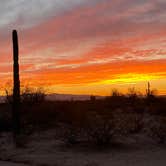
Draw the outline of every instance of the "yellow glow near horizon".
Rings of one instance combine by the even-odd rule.
[[[147,82],[150,82],[152,89],[157,89],[159,94],[166,94],[166,28],[166,24],[165,20],[166,10],[163,9],[159,2],[151,1],[141,1],[141,4],[137,4],[138,0],[133,0],[130,6],[130,0],[126,0],[126,4],[123,9],[123,2],[121,1],[105,0],[101,1],[92,0],[88,3],[77,5],[72,7],[66,6],[66,10],[53,8],[49,10],[42,10],[41,13],[32,12],[31,19],[27,19],[28,17],[22,7],[23,5],[21,1],[13,6],[21,4],[21,8],[16,8],[14,15],[11,20],[7,16],[11,14],[8,8],[4,9],[0,24],[0,76],[0,95],[5,95],[5,89],[12,89],[13,71],[13,61],[11,33],[13,28],[17,25],[19,45],[20,83],[22,87],[43,88],[46,93],[80,94],[109,95],[112,89],[117,89],[123,93],[127,93],[129,88],[134,87],[137,91],[146,92]],[[34,4],[30,1],[26,1],[25,8]],[[3,26],[2,20],[6,20]],[[151,12],[153,7],[155,12]]]
[[[150,81],[155,80],[162,78],[162,76],[157,75],[153,74],[149,75],[151,74],[140,74],[132,73],[128,73],[126,74],[122,74],[116,75],[116,77],[114,79],[101,81],[101,83],[105,84],[116,83],[136,83],[142,81],[148,81],[146,82]]]
[[[127,74],[119,75],[115,78],[114,79],[101,81],[87,84],[63,85],[55,85],[48,87],[48,93],[57,92],[55,93],[76,94],[81,94],[100,95],[104,96],[112,94],[111,93],[112,89],[116,89],[120,92],[125,94],[128,93],[128,89],[133,87],[138,91],[144,94],[146,93],[147,83],[150,82],[152,91],[154,89],[158,90],[157,91],[157,94],[160,95],[166,94],[165,85],[166,79],[163,77],[157,75],[139,74],[135,74],[129,73]]]

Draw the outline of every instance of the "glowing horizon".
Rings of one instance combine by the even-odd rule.
[[[34,0],[30,1],[12,0],[10,4],[6,0],[0,8],[0,55],[1,59],[0,66],[0,76],[1,84],[0,91],[2,95],[7,84],[12,82],[12,52],[11,33],[13,29],[17,29],[19,35],[20,57],[20,76],[22,86],[39,87],[43,87],[49,93],[82,94],[109,95],[114,88],[119,89],[120,92],[127,93],[128,88],[134,87],[143,93],[145,93],[147,82],[151,82],[151,89],[157,89],[158,94],[166,94],[166,7],[166,2],[163,0],[149,0],[142,1],[132,0],[104,1],[94,0],[90,1],[86,0],[50,0],[46,1],[42,0],[38,3]]]

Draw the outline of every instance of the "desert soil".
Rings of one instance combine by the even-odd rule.
[[[4,135],[0,137],[1,144],[0,149],[0,166],[62,166],[166,166],[166,146],[162,145],[163,146],[159,145],[152,140],[148,137],[142,134],[137,135],[133,135],[120,141],[115,143],[109,147],[105,148],[97,148],[94,146],[86,143],[77,145],[66,145],[63,141],[55,139],[54,131],[50,130],[50,131],[38,133],[35,134],[29,138],[28,142],[24,148],[15,148],[12,143],[10,133]]]

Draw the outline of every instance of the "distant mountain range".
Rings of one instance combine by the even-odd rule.
[[[76,101],[81,101],[90,100],[91,95],[82,95],[66,94],[58,94],[54,93],[56,94],[50,94],[46,95],[46,100],[51,101],[73,101],[71,100]],[[0,103],[4,103],[5,102],[5,98],[7,97],[4,96],[0,96]],[[105,97],[103,96],[96,96],[95,95],[96,99],[101,99]],[[166,97],[166,95],[160,95],[160,97]]]
[[[56,94],[50,94],[46,95],[46,100],[51,101],[72,101],[70,100],[77,101],[81,101],[90,100],[91,95],[81,95],[65,94],[58,94],[54,93]],[[0,103],[4,103],[5,102],[5,98],[7,97],[4,96],[0,96]],[[96,96],[96,100],[97,99],[103,98],[103,96]]]
[[[74,101],[78,100],[82,101],[86,100],[90,100],[91,95],[80,95],[66,94],[50,94],[46,96],[46,100],[53,101],[57,100],[60,101],[65,101],[65,100],[69,101],[74,100]],[[96,96],[96,100],[97,99],[103,98],[103,96]]]

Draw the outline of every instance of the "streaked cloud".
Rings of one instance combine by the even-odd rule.
[[[124,77],[120,80],[134,80],[146,81],[153,80],[152,77],[145,77],[151,73],[153,77],[160,82],[165,75],[166,67],[166,6],[165,0],[101,0],[46,0],[9,0],[5,1],[1,1],[0,10],[0,56],[1,60],[0,67],[0,78],[6,80],[11,79],[12,65],[11,67],[12,58],[11,41],[11,30],[15,28],[19,30],[20,48],[20,53],[21,75],[23,82],[30,80],[31,84],[39,84],[46,85],[51,84],[51,86],[65,84],[65,86],[73,84],[85,84],[107,82],[112,83],[118,81],[119,77]],[[136,79],[140,76],[143,79]]]

